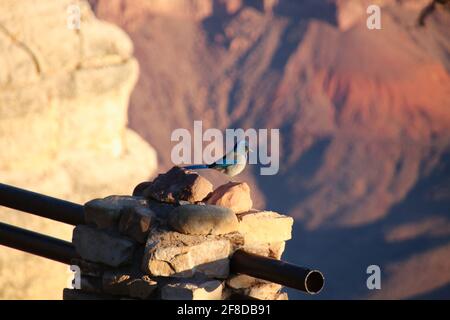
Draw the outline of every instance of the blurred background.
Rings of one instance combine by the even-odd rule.
[[[274,176],[259,176],[259,166],[251,166],[238,178],[251,184],[255,206],[289,214],[295,218],[293,239],[289,241],[283,259],[322,270],[326,277],[325,290],[313,299],[378,299],[450,298],[450,6],[448,1],[410,0],[95,0],[88,1],[64,0],[1,0],[0,5],[0,181],[80,203],[92,198],[114,194],[130,194],[136,184],[170,168],[171,134],[175,128],[193,128],[193,120],[202,120],[204,128],[279,128],[281,133],[280,172]],[[67,266],[2,247],[0,251],[0,299],[60,299],[70,274]],[[0,207],[0,221],[71,240],[71,227]],[[367,290],[367,267],[373,263],[381,267],[381,290]],[[366,8],[372,4],[381,7],[381,30],[368,30]],[[72,6],[79,8],[80,28],[68,27],[75,13]],[[212,172],[206,176],[217,185],[227,180]],[[290,299],[308,299],[304,294],[289,291]]]

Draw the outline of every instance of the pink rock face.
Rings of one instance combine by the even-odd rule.
[[[250,194],[250,189],[247,183],[234,182],[230,182],[219,187],[208,197],[206,203],[225,207],[230,209],[236,214],[249,211],[252,207],[253,203]]]

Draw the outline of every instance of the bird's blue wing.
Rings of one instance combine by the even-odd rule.
[[[208,167],[208,165],[189,165],[191,166],[186,166],[182,167],[182,168],[190,170],[201,169],[207,169]]]
[[[231,158],[229,154],[227,154],[214,163],[209,166],[212,168],[226,168],[230,166],[235,165],[238,163],[234,154],[233,155],[232,159],[227,159],[230,158]]]
[[[231,163],[217,163],[217,162],[212,164],[211,163],[210,168],[226,168],[235,164]]]

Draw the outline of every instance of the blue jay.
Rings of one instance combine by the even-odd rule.
[[[239,174],[245,169],[247,161],[247,155],[249,151],[252,151],[249,146],[246,140],[243,140],[235,144],[234,148],[220,159],[215,162],[211,164],[203,165],[196,165],[186,166],[182,168],[190,170],[201,169],[213,169],[223,173],[229,177],[233,177]]]

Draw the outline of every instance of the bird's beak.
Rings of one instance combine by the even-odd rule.
[[[250,148],[249,149],[248,148],[249,152],[253,152],[254,150]]]

